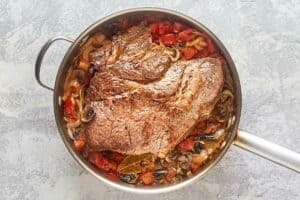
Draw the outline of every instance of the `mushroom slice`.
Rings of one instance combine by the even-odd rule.
[[[92,107],[88,106],[87,106],[83,109],[81,117],[81,121],[87,123],[85,122],[89,122],[96,114],[96,113]]]

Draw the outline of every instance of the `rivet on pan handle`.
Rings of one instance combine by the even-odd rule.
[[[283,166],[293,170],[299,173],[300,173],[300,154],[297,153],[280,146],[276,144],[270,142],[241,130],[238,130],[237,137],[235,141],[234,142],[235,145],[248,151],[256,154],[262,157],[270,160]]]
[[[42,62],[45,54],[50,46],[56,41],[62,40],[67,41],[73,44],[74,40],[67,37],[62,36],[58,36],[53,38],[52,38],[45,43],[41,49],[37,57],[35,65],[35,77],[38,83],[43,87],[49,90],[53,91],[54,89],[44,84],[40,79],[40,71]]]

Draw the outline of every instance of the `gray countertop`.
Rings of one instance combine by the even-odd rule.
[[[154,6],[170,8],[186,14],[205,24],[222,40],[234,59],[240,76],[243,93],[243,109],[240,127],[268,140],[300,152],[300,4],[299,0],[273,1],[250,0],[220,1],[108,1],[94,0],[90,1],[26,0],[0,0],[0,175],[0,199],[23,199],[28,200],[43,199],[82,199],[86,200],[99,199],[183,199],[270,199],[274,200],[291,199],[300,199],[300,175],[242,150],[232,146],[221,162],[202,179],[195,184],[175,192],[158,195],[139,195],[122,192],[105,185],[81,168],[72,158],[67,151],[57,132],[52,109],[52,94],[37,85],[33,75],[33,67],[37,53],[44,42],[53,36],[62,35],[74,38],[90,24],[113,11],[140,6]],[[69,44],[58,42],[49,51],[42,70],[42,79],[52,85],[58,65]]]

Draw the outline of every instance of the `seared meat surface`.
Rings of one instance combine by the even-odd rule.
[[[100,72],[95,74],[95,76],[91,81],[89,88],[87,90],[87,100],[97,100],[102,99],[108,96],[119,94],[129,89],[124,81],[131,80],[136,82],[145,83],[153,81],[162,77],[163,75],[170,66],[170,61],[168,56],[165,52],[164,48],[151,44],[151,34],[149,28],[142,26],[135,26],[128,29],[126,33],[119,35],[113,37],[112,45],[108,43],[91,54],[90,58],[91,62]]]
[[[143,26],[130,27],[127,32],[114,36],[111,44],[99,49],[91,55],[91,61],[98,64],[99,70],[91,80],[86,93],[86,105],[94,108],[96,115],[85,127],[85,133],[89,148],[96,150],[110,150],[128,154],[139,154],[150,152],[163,156],[171,150],[183,139],[188,135],[199,122],[208,118],[216,103],[224,82],[224,78],[221,63],[218,59],[214,58],[195,59],[187,61],[179,61],[175,63],[171,63],[163,47],[151,44],[151,34],[149,29]]]

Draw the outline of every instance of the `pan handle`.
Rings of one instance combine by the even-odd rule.
[[[40,51],[37,57],[35,65],[35,77],[39,85],[49,90],[53,91],[54,89],[44,84],[40,79],[40,72],[41,66],[44,56],[48,49],[55,41],[62,40],[67,41],[73,44],[74,40],[66,37],[61,36],[57,36],[57,37],[52,38],[47,41],[43,46]]]
[[[276,144],[270,142],[241,130],[238,130],[237,136],[234,142],[235,145],[250,152],[254,153],[262,157],[288,168],[300,173],[300,154],[297,153],[280,146]]]

